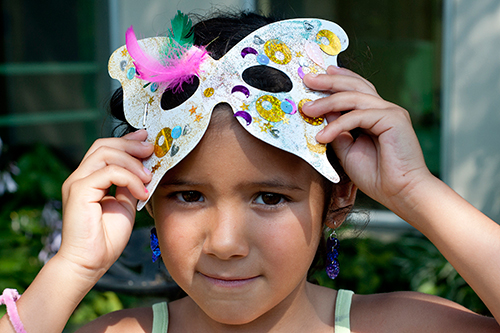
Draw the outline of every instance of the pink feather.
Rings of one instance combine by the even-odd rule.
[[[126,47],[128,52],[133,59],[137,74],[140,79],[150,82],[164,83],[166,87],[174,90],[175,92],[182,91],[182,85],[185,81],[191,83],[193,75],[199,75],[201,63],[205,60],[208,54],[204,47],[195,47],[185,48],[181,47],[181,58],[173,55],[171,58],[167,55],[166,59],[158,60],[147,54],[140,48],[132,26],[126,31]],[[178,49],[171,51],[178,52]]]

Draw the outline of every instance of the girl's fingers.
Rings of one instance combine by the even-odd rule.
[[[153,144],[144,141],[147,137],[147,130],[138,130],[138,131],[130,133],[120,138],[105,138],[96,140],[92,146],[91,146],[82,160],[82,162],[84,161],[97,150],[101,147],[112,147],[126,152],[129,154],[138,158],[146,158],[152,154],[153,150]]]
[[[325,115],[332,112],[345,112],[353,110],[374,109],[386,109],[390,107],[394,107],[394,105],[378,97],[368,94],[351,91],[342,91],[320,99],[304,104],[302,111],[307,115],[313,117],[317,117]]]
[[[149,170],[145,168],[139,160],[128,153],[116,148],[107,146],[101,146],[88,156],[84,162],[82,162],[78,169],[71,175],[71,178],[78,179],[86,177],[92,173],[109,165],[115,165],[126,169],[138,176],[144,183],[148,183],[151,178],[151,174]]]
[[[337,67],[333,66],[329,66],[327,69],[327,74],[334,75],[339,74],[337,75],[341,75],[350,76],[359,79],[362,81],[369,87],[374,91],[376,91],[376,87],[368,80],[360,75],[346,68]]]
[[[108,165],[84,178],[78,179],[68,186],[68,195],[69,195],[89,203],[99,203],[106,195],[109,189],[112,185],[116,185],[119,188],[126,188],[135,199],[142,200],[146,200],[148,197],[148,193],[141,179],[131,172],[115,165]],[[124,192],[120,190],[118,193],[123,194]],[[131,200],[129,196],[128,198],[129,202]]]
[[[370,135],[379,137],[385,132],[396,127],[401,130],[411,130],[411,123],[408,112],[401,108],[395,108],[389,111],[387,109],[363,110],[355,110],[341,116],[327,125],[316,137],[317,141],[323,143],[327,143],[331,142],[338,137],[341,133],[351,131],[357,128],[361,128],[366,133]]]
[[[321,91],[327,91],[333,93],[341,91],[355,91],[379,97],[377,91],[370,82],[356,74],[345,69],[335,68],[330,66],[326,74],[322,74],[316,75],[312,74],[308,74],[304,77],[303,81],[306,86],[311,89]]]

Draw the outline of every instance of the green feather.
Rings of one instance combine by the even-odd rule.
[[[186,47],[191,47],[194,42],[194,35],[192,32],[192,22],[187,15],[183,14],[180,10],[178,10],[176,16],[171,20],[171,24],[172,28],[168,32],[168,36],[180,45]]]

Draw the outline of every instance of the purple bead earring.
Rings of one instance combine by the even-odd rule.
[[[339,252],[338,253],[339,243],[334,229],[328,238],[326,243],[327,247],[327,260],[326,273],[330,279],[334,279],[338,276],[339,272],[339,261],[337,260]]]
[[[161,252],[159,247],[159,243],[157,235],[156,229],[154,226],[151,230],[150,239],[150,245],[152,252],[152,261],[154,262],[161,256]]]

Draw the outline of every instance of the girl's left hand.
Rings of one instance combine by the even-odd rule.
[[[398,207],[421,181],[433,177],[426,167],[420,146],[412,126],[408,112],[402,108],[381,98],[372,84],[367,80],[347,69],[330,66],[326,74],[314,75],[309,74],[304,77],[305,85],[314,90],[331,92],[333,94],[303,106],[303,112],[312,117],[325,116],[328,122],[324,130],[317,135],[316,139],[322,143],[331,143],[335,152],[348,176],[360,190],[390,209],[398,211]],[[349,131],[360,128],[360,136],[354,139]]]

